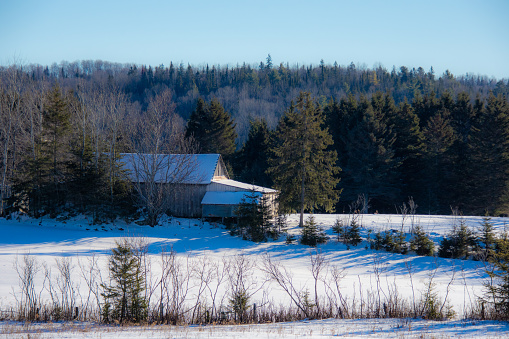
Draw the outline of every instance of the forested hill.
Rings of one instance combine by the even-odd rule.
[[[151,97],[170,88],[177,113],[187,120],[195,107],[197,99],[201,97],[207,100],[215,97],[235,119],[240,145],[246,140],[249,127],[249,120],[263,117],[271,128],[275,127],[279,118],[301,91],[309,92],[313,97],[321,97],[325,100],[334,99],[338,101],[350,94],[370,96],[377,91],[390,94],[397,105],[407,99],[410,103],[416,95],[439,97],[448,90],[454,99],[458,93],[466,92],[473,101],[476,97],[486,98],[489,92],[505,95],[509,92],[508,79],[496,79],[474,74],[454,75],[447,71],[441,75],[434,74],[433,68],[426,70],[421,67],[410,69],[404,66],[398,68],[387,69],[381,66],[372,69],[350,63],[349,65],[327,64],[322,61],[317,65],[293,65],[285,64],[273,65],[270,55],[258,65],[241,64],[233,65],[215,65],[193,66],[185,63],[162,65],[154,68],[150,66],[110,63],[98,60],[94,61],[63,62],[49,66],[31,65],[22,68],[33,80],[51,83],[57,79],[62,88],[75,90],[79,84],[109,83],[118,86],[126,95],[126,100],[140,104],[143,109],[147,107]]]
[[[492,214],[509,213],[509,87],[507,79],[496,79],[475,75],[434,74],[433,70],[400,68],[389,70],[382,67],[371,69],[351,64],[347,66],[320,64],[316,66],[273,65],[270,56],[258,65],[214,66],[168,65],[155,68],[98,61],[64,62],[47,67],[38,65],[1,67],[0,75],[0,201],[9,196],[15,201],[0,205],[0,215],[6,207],[31,209],[32,213],[54,213],[70,206],[96,214],[103,209],[106,215],[133,205],[129,187],[116,163],[115,156],[122,152],[155,153],[207,152],[222,153],[236,179],[263,186],[288,187],[269,175],[275,164],[273,151],[285,141],[283,131],[295,134],[298,126],[312,126],[298,119],[307,115],[316,122],[313,132],[307,127],[295,140],[300,141],[305,133],[312,139],[315,134],[322,140],[317,149],[327,148],[328,155],[319,159],[318,153],[307,155],[305,160],[324,170],[324,158],[330,159],[328,178],[321,180],[312,170],[305,182],[317,181],[342,191],[338,203],[332,198],[326,201],[340,212],[351,210],[360,196],[364,197],[363,211],[393,212],[412,196],[420,213],[447,213],[454,209],[471,214]],[[307,211],[317,211],[322,190],[315,187]],[[296,109],[295,100],[300,97],[302,106]],[[279,156],[296,153],[290,148]]]

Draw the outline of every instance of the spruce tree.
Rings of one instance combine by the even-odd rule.
[[[447,205],[456,207],[465,213],[470,213],[475,212],[470,209],[469,198],[470,193],[469,189],[471,181],[476,179],[472,167],[473,162],[471,148],[469,147],[471,130],[476,115],[475,110],[467,93],[462,92],[458,94],[456,101],[450,111],[451,122],[451,126],[454,130],[456,136],[449,150],[450,158],[447,170],[450,174],[443,190],[446,194],[445,201]]]
[[[266,121],[263,119],[261,120],[255,120],[250,122],[250,128],[247,140],[240,151],[235,156],[233,166],[238,180],[248,183],[265,187],[272,187],[272,181],[270,177],[267,173],[271,133],[268,128]]]
[[[425,165],[419,174],[426,181],[426,189],[424,199],[423,206],[427,207],[429,213],[445,212],[445,206],[449,207],[447,191],[448,180],[451,180],[451,174],[450,170],[452,161],[450,154],[450,149],[455,140],[456,136],[450,122],[450,114],[446,109],[429,118],[429,119],[423,130],[424,140],[424,155]]]
[[[193,137],[199,144],[200,153],[219,153],[226,159],[234,153],[236,148],[235,142],[237,135],[235,129],[235,125],[229,113],[225,111],[223,107],[218,100],[214,99],[208,105],[203,99],[199,99],[196,108],[192,113],[186,129],[186,137]]]
[[[36,135],[34,156],[26,159],[26,170],[20,174],[14,189],[16,193],[13,198],[20,200],[17,204],[23,205],[22,200],[28,200],[29,212],[33,217],[48,213],[54,217],[66,203],[69,175],[67,165],[71,157],[70,136],[70,111],[67,103],[58,86],[54,86],[47,96],[47,102],[42,117],[42,128],[40,134]]]
[[[321,244],[327,242],[327,237],[326,235],[316,222],[314,216],[310,215],[306,220],[302,229],[301,230],[301,237],[300,244],[311,246],[315,248],[317,244]]]
[[[433,241],[429,239],[429,238],[420,225],[416,225],[412,239],[410,241],[410,249],[420,256],[433,256],[435,247]]]
[[[505,97],[490,94],[485,107],[476,118],[473,124],[469,142],[471,155],[472,178],[469,182],[469,199],[470,208],[473,213],[495,215],[509,211],[509,190],[508,186],[509,168],[509,106]]]
[[[487,298],[489,302],[493,302],[494,304],[497,315],[502,319],[509,319],[509,240],[508,236],[505,232],[496,240],[496,253],[491,259],[492,266],[486,271],[492,281],[491,281],[485,285],[487,290]]]
[[[400,176],[401,197],[404,201],[408,197],[412,196],[420,198],[423,183],[419,174],[420,170],[424,165],[422,160],[423,144],[423,135],[420,126],[420,121],[412,106],[405,100],[398,108],[396,115],[391,118],[391,122],[394,126],[396,133],[396,138],[393,145],[394,149],[394,157],[400,160],[401,164],[398,169]]]
[[[368,202],[374,198],[380,206],[389,206],[391,201],[398,196],[398,174],[396,170],[400,164],[399,159],[395,158],[394,150],[395,134],[389,121],[381,110],[375,111],[365,98],[361,98],[358,108],[359,112],[362,117],[352,129],[347,133],[346,152],[346,164],[341,164],[344,171],[344,175],[342,183],[346,199],[351,201],[362,195],[364,200],[362,213],[368,213]]]
[[[274,228],[269,221],[269,213],[267,201],[261,194],[253,190],[248,194],[243,197],[236,210],[237,222],[236,230],[244,239],[256,242],[267,241],[267,235],[275,236],[274,232]]]
[[[496,247],[496,237],[493,225],[490,217],[484,217],[479,229],[478,236],[478,243],[480,247],[478,255],[478,259],[485,261],[490,261],[495,253]]]
[[[473,253],[476,246],[476,239],[471,229],[469,229],[464,220],[461,220],[459,227],[455,226],[451,232],[442,239],[438,252],[439,257],[458,259],[469,259]]]
[[[346,230],[346,236],[345,234],[346,240],[346,244],[351,245],[355,247],[362,241],[362,239],[360,235],[360,227],[357,223],[355,219],[353,219],[350,225]]]
[[[146,320],[148,313],[148,305],[143,293],[145,289],[143,277],[143,273],[140,260],[135,254],[135,249],[130,241],[124,240],[116,243],[116,247],[112,249],[112,252],[109,258],[108,265],[110,280],[109,284],[102,284],[103,291],[101,294],[104,299],[103,312],[103,321],[108,322],[115,320],[122,322],[140,322]]]
[[[293,102],[279,123],[276,133],[275,145],[272,149],[269,172],[273,179],[275,186],[279,191],[279,206],[284,212],[293,211],[300,211],[300,224],[302,228],[304,211],[322,207],[325,211],[332,211],[340,193],[335,189],[339,180],[335,176],[340,169],[336,166],[337,153],[327,148],[334,144],[327,128],[323,128],[324,120],[321,108],[311,97],[309,93],[300,93],[295,104]]]

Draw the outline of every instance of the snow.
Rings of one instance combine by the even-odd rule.
[[[128,171],[128,174],[133,182],[145,182],[147,176],[153,176],[150,180],[160,183],[172,182],[173,177],[177,176],[176,181],[188,184],[210,184],[214,176],[214,174],[220,155],[218,154],[150,154],[122,153],[120,163],[123,164],[123,168]],[[188,168],[178,168],[182,166],[192,167],[194,169],[192,174],[187,174]]]
[[[361,287],[365,292],[376,291],[378,271],[382,290],[387,294],[394,285],[401,296],[411,299],[412,293],[421,293],[432,272],[436,272],[435,279],[437,293],[443,298],[446,294],[457,315],[453,321],[438,322],[410,319],[320,320],[305,322],[233,326],[212,326],[111,328],[92,324],[32,324],[27,327],[11,322],[0,322],[0,338],[26,337],[26,333],[37,333],[42,338],[54,337],[55,328],[46,333],[48,327],[63,327],[57,337],[68,338],[146,338],[253,338],[262,336],[279,338],[344,336],[349,337],[369,337],[373,335],[390,338],[430,336],[443,337],[509,337],[509,329],[506,323],[492,322],[466,322],[461,320],[469,305],[482,295],[486,276],[482,262],[404,255],[373,251],[365,248],[366,242],[350,249],[335,241],[331,228],[337,218],[347,222],[355,217],[362,226],[362,236],[367,237],[369,228],[375,231],[398,229],[407,232],[418,224],[437,242],[463,220],[469,227],[478,228],[483,219],[478,217],[443,216],[361,215],[341,215],[315,215],[316,220],[331,238],[328,243],[317,247],[331,265],[344,270],[345,277],[341,281],[342,292],[349,298],[358,297]],[[310,271],[310,254],[315,250],[299,244],[285,244],[285,239],[263,243],[253,243],[232,236],[221,225],[190,219],[166,218],[155,228],[122,221],[101,225],[93,225],[91,219],[81,216],[60,221],[44,218],[35,220],[24,217],[11,220],[0,219],[0,311],[15,304],[15,296],[19,291],[18,276],[13,264],[25,254],[35,255],[40,264],[56,267],[56,259],[69,258],[73,262],[75,280],[81,289],[85,287],[78,273],[78,264],[95,256],[104,267],[108,253],[118,240],[127,237],[142,237],[149,245],[149,254],[154,263],[152,269],[155,276],[161,270],[157,263],[160,251],[172,247],[179,257],[195,260],[202,258],[218,263],[240,253],[260,264],[267,253],[293,273],[295,284],[301,289],[312,288],[313,282]],[[266,288],[276,302],[290,306],[288,298],[278,286],[269,283]],[[299,235],[298,214],[289,217],[289,233]],[[491,218],[496,230],[502,233],[507,227],[507,218]],[[257,269],[252,278],[259,284],[264,284],[263,273]],[[252,299],[258,300],[264,297],[256,293]],[[44,279],[39,271],[38,284]]]
[[[211,182],[239,189],[245,191],[253,191],[265,193],[275,193],[278,191],[277,190],[260,186],[244,183],[230,179],[215,179]]]
[[[86,338],[114,339],[121,338],[131,339],[138,338],[194,338],[199,339],[204,338],[215,339],[229,338],[244,339],[275,338],[350,338],[370,338],[374,337],[383,338],[507,338],[509,334],[509,326],[506,322],[484,321],[450,321],[438,322],[410,319],[361,319],[349,320],[327,319],[309,321],[263,324],[235,325],[185,326],[107,326],[90,323],[77,323],[25,324],[10,322],[4,322],[0,327],[0,338],[25,338],[34,336],[36,338],[65,338],[69,339]]]

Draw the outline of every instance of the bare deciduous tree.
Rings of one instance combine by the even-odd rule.
[[[195,149],[191,140],[184,138],[184,122],[174,111],[174,105],[171,100],[171,91],[166,91],[152,99],[146,112],[139,116],[134,133],[133,144],[134,153],[130,154],[126,160],[130,163],[134,184],[141,206],[145,208],[147,215],[147,224],[154,226],[158,223],[160,216],[168,210],[173,191],[181,184],[196,176],[197,160],[193,154]]]

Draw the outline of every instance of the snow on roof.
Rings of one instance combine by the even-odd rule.
[[[246,201],[249,201],[249,197],[253,194],[252,192],[228,192],[208,191],[202,200],[202,205],[237,205],[241,203],[242,199],[246,199]],[[261,198],[262,193],[258,192],[254,192],[254,195]]]
[[[122,163],[124,169],[128,171],[129,178],[134,182],[145,182],[152,181],[160,183],[210,184],[213,179],[216,167],[220,158],[220,154],[150,154],[124,153],[120,155],[120,163]]]
[[[228,186],[244,189],[247,191],[253,191],[265,193],[275,193],[278,191],[273,189],[255,185],[244,183],[237,181],[229,179],[215,179],[211,182],[215,183]]]

